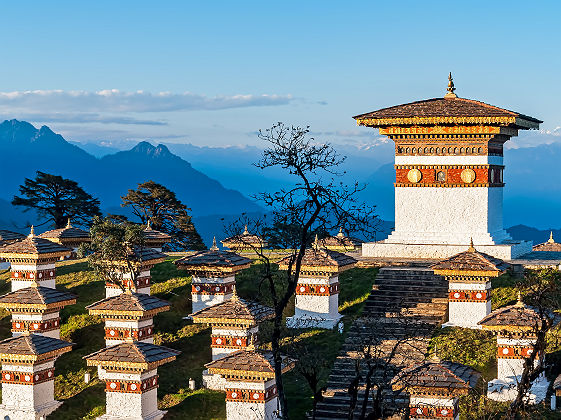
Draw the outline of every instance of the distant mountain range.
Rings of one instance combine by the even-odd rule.
[[[35,222],[33,214],[22,214],[21,209],[12,207],[9,203],[26,177],[33,178],[37,170],[55,174],[75,180],[88,192],[101,200],[102,209],[123,214],[127,211],[120,207],[120,197],[139,183],[149,180],[161,183],[177,193],[178,198],[191,208],[194,216],[209,216],[213,214],[238,214],[249,211],[261,211],[260,206],[236,190],[226,188],[214,179],[193,168],[191,164],[170,152],[165,145],[154,146],[147,142],[141,142],[130,150],[107,155],[99,159],[67,141],[61,136],[54,133],[46,126],[37,129],[27,122],[12,120],[0,123],[0,154],[2,158],[2,182],[0,192],[0,226],[7,229],[16,229],[27,221]]]
[[[9,203],[25,177],[34,177],[36,169],[77,180],[88,192],[101,199],[103,210],[126,215],[127,210],[120,207],[120,196],[141,182],[152,179],[173,189],[182,201],[189,206],[206,242],[210,242],[213,235],[221,236],[224,220],[230,220],[243,212],[259,214],[265,211],[250,197],[261,191],[272,191],[288,185],[294,180],[286,172],[278,169],[262,170],[254,166],[261,156],[261,149],[251,146],[203,147],[186,144],[160,144],[155,146],[147,142],[141,142],[125,150],[119,145],[108,143],[71,143],[45,126],[37,129],[27,122],[12,120],[0,123],[0,150],[3,165],[2,184],[0,191],[0,228],[14,229],[34,220],[34,214],[23,214]],[[560,228],[561,200],[561,184],[555,174],[561,158],[561,142],[545,145],[505,150],[505,163],[504,224],[515,238],[542,242],[546,240],[551,226]],[[349,183],[357,181],[367,184],[360,197],[365,201],[375,206],[381,219],[392,220],[394,213],[394,192],[393,143],[375,140],[367,146],[334,145],[341,154],[347,156],[339,180]],[[393,223],[386,222],[384,231]]]

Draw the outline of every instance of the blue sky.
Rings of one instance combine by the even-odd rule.
[[[69,139],[80,141],[118,141],[148,139],[157,142],[187,142],[199,145],[230,145],[257,144],[254,132],[277,121],[311,126],[317,137],[337,143],[364,144],[375,140],[376,132],[357,128],[350,116],[383,107],[445,94],[447,72],[452,71],[459,96],[477,99],[544,119],[543,131],[521,141],[523,145],[561,140],[561,105],[560,2],[470,1],[333,2],[325,1],[243,2],[197,2],[175,1],[144,2],[138,1],[54,2],[3,2],[1,31],[2,49],[0,76],[0,117],[25,119],[36,124],[46,124]]]

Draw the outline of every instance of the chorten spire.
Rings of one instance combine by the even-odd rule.
[[[317,250],[318,248],[319,250],[319,242],[318,235],[316,232],[315,239],[313,244],[313,248]]]
[[[470,247],[468,249],[469,252],[475,252],[474,244],[473,242],[473,238],[470,238]]]
[[[447,92],[444,97],[445,98],[457,98],[457,96],[454,92],[456,89],[453,80],[451,72],[450,71],[448,78],[448,83]]]
[[[518,291],[517,302],[515,305],[516,307],[523,308],[525,306],[522,300],[521,293],[521,291]]]
[[[555,243],[554,239],[553,238],[553,234],[551,230],[550,232],[550,236],[547,242],[550,243]]]
[[[213,244],[211,248],[209,249],[212,251],[218,251],[219,249],[216,242],[216,238],[214,235],[213,240]]]
[[[148,218],[147,223],[146,229],[151,229],[151,219],[149,219]]]
[[[247,224],[245,224],[243,234],[245,236],[249,235],[248,227]]]
[[[30,235],[29,233],[28,238],[33,238],[35,236],[34,229],[34,225],[31,225],[30,231]]]
[[[71,222],[71,218],[69,217],[68,216],[67,223],[66,227],[67,229],[72,227]]]
[[[342,227],[339,227],[339,231],[338,232],[337,237],[341,238],[344,237],[343,231]]]

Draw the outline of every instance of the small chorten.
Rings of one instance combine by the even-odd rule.
[[[212,247],[207,251],[201,251],[182,258],[175,261],[177,268],[185,270],[192,275],[192,312],[194,313],[206,308],[228,300],[232,297],[235,285],[235,275],[242,270],[247,268],[252,264],[249,258],[243,257],[233,252],[219,250],[216,244],[216,239],[214,238]]]
[[[108,347],[84,357],[88,366],[97,366],[99,379],[106,382],[105,394],[106,398],[106,414],[96,418],[99,420],[132,419],[144,419],[157,420],[162,419],[166,412],[158,409],[157,404],[157,389],[159,383],[157,369],[161,365],[173,361],[180,352],[173,349],[144,342],[133,341],[130,336],[125,341],[119,344]]]
[[[107,298],[87,306],[90,315],[98,315],[105,321],[105,339],[107,347],[121,343],[130,338],[140,342],[145,342],[153,344],[154,324],[153,319],[155,315],[161,312],[167,311],[171,308],[169,303],[154,296],[132,292],[131,288],[127,288],[125,292],[118,295]]]
[[[287,327],[292,328],[322,328],[331,329],[338,323],[341,317],[338,311],[339,279],[340,273],[353,267],[358,262],[354,258],[339,252],[321,248],[317,235],[311,248],[306,249],[301,265],[298,283],[296,288],[295,313],[293,317],[287,318]],[[288,270],[291,263],[294,259],[293,255],[281,259],[278,263],[280,270]]]
[[[150,270],[157,264],[165,261],[167,257],[165,254],[148,247],[138,248],[134,249],[134,259],[139,266],[137,275],[134,281],[132,279],[132,274],[128,271],[125,263],[123,263],[122,282],[125,289],[130,288],[133,292],[150,295],[151,277]],[[123,289],[118,285],[107,281],[105,287],[106,293],[106,297],[116,296],[122,293]]]
[[[35,235],[33,226],[31,226],[30,234],[26,237],[22,239],[16,240],[0,247],[0,258],[11,263],[11,290],[14,291],[29,287],[33,282],[40,286],[55,288],[56,269],[55,264],[58,260],[71,254],[71,249]]]
[[[47,287],[39,286],[34,282],[31,287],[20,289],[6,294],[0,297],[0,308],[3,308],[10,312],[12,317],[12,335],[16,337],[27,331],[31,331],[35,334],[59,339],[61,322],[60,315],[60,310],[67,305],[71,305],[76,303],[76,296],[70,293]]]
[[[497,337],[497,378],[489,382],[487,396],[493,400],[504,401],[511,401],[515,399],[517,394],[518,382],[523,371],[525,361],[532,353],[536,338],[536,328],[540,328],[542,324],[542,319],[536,310],[524,304],[519,291],[517,304],[496,309],[478,323],[485,330],[492,331]],[[548,382],[545,376],[540,376],[532,385],[529,397],[531,403],[538,403],[544,399],[548,388]],[[537,354],[535,363],[543,363],[544,354]]]
[[[449,285],[448,322],[443,326],[455,326],[467,328],[482,328],[477,323],[491,312],[491,279],[503,274],[510,266],[501,260],[477,251],[471,238],[468,250],[441,261],[431,266],[435,274],[445,277]]]
[[[247,223],[244,227],[244,231],[240,234],[229,237],[220,242],[224,245],[223,246],[235,252],[250,251],[254,249],[260,249],[268,247],[268,242],[258,235],[252,234],[248,231]]]
[[[54,399],[55,380],[55,361],[61,354],[71,351],[72,343],[43,335],[29,333],[29,331],[25,331],[22,335],[0,341],[0,362],[2,366],[2,403],[0,407],[0,419],[29,420],[44,419],[63,404]]]
[[[546,242],[538,244],[533,247],[533,251],[536,252],[561,252],[561,244],[556,242],[555,241],[553,237],[553,233],[551,230],[549,238]]]
[[[69,258],[76,258],[78,249],[81,244],[91,242],[91,238],[89,232],[83,230],[72,226],[70,217],[68,220],[66,227],[52,230],[40,234],[39,237],[54,242],[73,250]]]
[[[334,236],[329,236],[320,240],[319,241],[320,246],[326,249],[334,251],[343,252],[352,252],[357,250],[361,245],[361,241],[347,236],[343,233],[342,227],[340,227],[338,233]]]
[[[169,234],[156,230],[151,227],[151,220],[148,220],[146,227],[143,231],[144,238],[144,242],[146,246],[155,250],[155,251],[162,252],[162,249],[165,244],[171,241],[171,237]]]
[[[265,354],[255,351],[239,350],[224,357],[206,364],[210,374],[219,375],[225,379],[226,403],[226,420],[248,419],[255,420],[268,420],[280,418],[279,411],[278,395],[273,364],[271,354]],[[292,368],[292,364],[286,358],[282,370],[283,374]]]
[[[211,340],[212,360],[217,360],[239,350],[246,350],[256,343],[260,322],[274,318],[274,310],[258,303],[239,298],[234,289],[232,297],[226,301],[193,313],[190,317],[194,323],[206,324],[212,327]],[[216,375],[211,375],[206,370],[203,374],[203,384],[209,389],[224,389],[224,382]]]
[[[394,391],[409,393],[409,418],[414,419],[459,419],[458,401],[460,397],[466,395],[479,385],[481,374],[477,371],[465,365],[447,361],[442,361],[435,357],[423,363],[401,371],[392,381],[392,387]]]

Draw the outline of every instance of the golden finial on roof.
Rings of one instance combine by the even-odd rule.
[[[516,302],[515,307],[522,308],[525,306],[522,300],[521,292],[519,289],[517,299],[517,304]]]
[[[219,249],[216,242],[216,238],[214,235],[213,240],[213,244],[211,248],[209,249],[212,251],[218,251]]]
[[[33,238],[35,236],[34,229],[34,225],[31,225],[30,231],[30,235],[29,233],[28,238]]]
[[[470,238],[470,245],[468,249],[469,252],[474,252],[476,251],[474,247],[473,240],[474,239]]]
[[[318,248],[319,250],[319,243],[318,234],[316,233],[313,245],[313,248],[317,250]]]
[[[550,232],[550,236],[547,242],[550,243],[555,243],[554,239],[553,238],[553,234],[551,230]]]
[[[441,361],[437,354],[437,346],[436,343],[432,354],[429,360],[433,363],[440,363]]]
[[[456,89],[454,85],[454,84],[451,72],[450,71],[448,78],[448,83],[447,92],[444,97],[447,98],[457,98],[457,96],[454,92]]]
[[[72,227],[71,223],[71,219],[70,217],[67,219],[67,223],[66,227],[67,229]]]
[[[337,235],[337,237],[341,238],[344,237],[343,231],[341,226],[340,228],[339,226],[339,231]]]
[[[146,229],[151,229],[151,219],[148,219],[146,227]]]
[[[245,236],[249,235],[248,228],[247,224],[245,224],[243,234]]]
[[[239,301],[239,296],[238,296],[236,291],[236,287],[234,284],[233,289],[232,295],[230,299],[230,300],[235,301]]]

